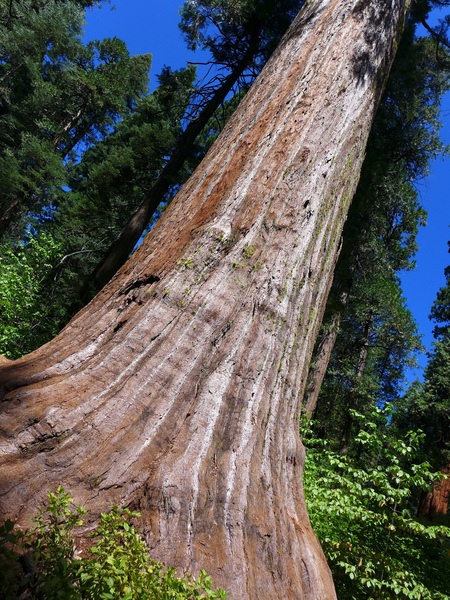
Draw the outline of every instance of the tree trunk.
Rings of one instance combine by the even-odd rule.
[[[275,599],[329,600],[335,597],[330,573],[308,520],[300,481],[305,454],[298,435],[298,419],[309,359],[330,284],[344,219],[358,180],[372,118],[400,36],[408,0],[311,0],[304,8],[210,152],[139,249],[103,291],[53,341],[33,353],[3,367],[0,382],[2,394],[0,505],[5,515],[25,520],[43,500],[48,490],[61,484],[96,514],[113,503],[131,505],[142,513],[141,527],[154,557],[197,573],[201,566],[211,573],[216,584],[227,588],[234,600]]]
[[[355,367],[355,372],[351,380],[348,392],[346,396],[346,408],[344,416],[344,420],[341,432],[341,438],[339,448],[339,453],[345,456],[348,452],[354,420],[354,418],[350,411],[358,408],[359,398],[360,394],[359,389],[365,370],[367,362],[370,335],[372,330],[374,317],[373,314],[365,324],[364,328],[363,337],[358,341],[359,349],[357,360]]]
[[[423,493],[419,503],[418,516],[427,517],[431,519],[435,516],[440,516],[447,515],[450,496],[450,465],[449,465],[441,469],[441,471],[447,478],[443,479],[435,484],[432,492]]]
[[[7,232],[9,227],[14,216],[22,210],[22,204],[19,198],[17,196],[10,201],[10,202],[2,212],[0,216],[0,240]]]
[[[94,270],[89,281],[84,287],[81,293],[81,300],[88,302],[115,274],[127,260],[169,189],[174,179],[191,153],[196,140],[216,111],[224,101],[253,58],[254,52],[251,47],[228,76],[223,81],[199,114],[188,125],[179,138],[172,152],[171,157],[135,212],[124,226],[118,238],[112,244]]]
[[[342,312],[347,304],[348,294],[345,292],[340,295],[340,303],[342,308],[333,312],[329,318],[323,325],[314,349],[312,361],[311,361],[304,393],[302,411],[306,415],[308,419],[312,418],[316,409],[322,384],[326,373],[339,332],[342,318]]]

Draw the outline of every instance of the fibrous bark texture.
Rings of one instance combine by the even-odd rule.
[[[330,283],[342,227],[357,181],[373,114],[401,31],[408,0],[312,0],[302,11],[215,145],[145,242],[105,289],[49,345],[3,368],[0,382],[2,389],[0,500],[3,513],[24,520],[56,485],[62,483],[80,503],[97,512],[114,503],[131,505],[142,513],[142,529],[154,557],[196,572],[202,566],[237,600],[335,599],[330,572],[309,524],[300,481],[304,454],[298,435],[298,417],[308,363]]]
[[[170,187],[172,181],[192,151],[195,141],[217,109],[223,102],[246,68],[253,55],[252,51],[247,53],[223,81],[221,85],[194,120],[190,122],[178,140],[174,148],[170,159],[151,188],[146,194],[141,204],[123,228],[117,240],[116,239],[96,267],[82,294],[86,303],[91,297],[105,285],[125,262],[142,235]]]
[[[450,496],[450,464],[440,470],[445,477],[434,485],[432,492],[424,493],[421,498],[418,510],[418,515],[424,517],[432,518],[439,515],[447,515]]]

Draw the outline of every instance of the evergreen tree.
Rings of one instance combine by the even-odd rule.
[[[32,0],[9,2],[3,0],[0,4],[0,234],[4,234],[13,223],[18,229],[12,237],[17,239],[23,235],[22,218],[30,211],[35,215],[58,202],[58,195],[62,185],[67,185],[65,164],[107,132],[134,104],[147,90],[147,74],[150,64],[149,56],[130,57],[124,43],[117,39],[90,42],[85,45],[81,38],[84,21],[84,8],[94,2],[51,0],[39,2]]]
[[[446,280],[446,284],[441,287],[431,309],[430,318],[435,324],[435,327],[433,331],[434,337],[438,340],[449,337],[450,333],[450,265],[445,269],[444,273]],[[449,253],[450,251],[450,241],[449,243]]]
[[[181,128],[181,120],[188,102],[195,73],[193,68],[177,72],[165,71],[159,87],[155,92],[140,99],[128,117],[116,125],[112,133],[86,150],[79,162],[66,165],[65,174],[70,189],[55,191],[57,209],[45,221],[41,213],[29,220],[31,227],[23,242],[15,245],[3,244],[4,257],[0,266],[5,282],[19,282],[23,269],[22,265],[35,262],[36,248],[46,248],[47,260],[40,265],[39,272],[27,295],[19,295],[16,300],[16,319],[11,323],[6,318],[6,314],[0,317],[0,330],[3,334],[0,352],[12,357],[31,351],[53,337],[72,315],[84,281],[98,260],[99,255],[106,250],[120,230],[124,216],[131,214],[139,203],[143,190],[152,185]],[[29,316],[28,335],[21,335],[24,315]],[[59,248],[55,254],[51,249]]]
[[[344,230],[342,251],[337,265],[322,332],[317,345],[317,357],[310,372],[304,410],[309,414],[314,412],[321,380],[330,362],[320,394],[315,416],[322,430],[333,437],[344,451],[351,436],[352,419],[349,409],[367,410],[375,403],[392,402],[399,394],[404,370],[420,347],[416,326],[402,298],[398,272],[412,267],[418,228],[424,222],[426,213],[420,205],[414,182],[427,175],[429,161],[443,149],[439,137],[439,106],[441,94],[448,88],[446,72],[436,58],[434,41],[428,38],[413,39],[414,28],[411,23],[408,34],[404,36],[388,85],[388,89],[376,117],[359,186]]]
[[[426,435],[423,453],[435,468],[447,471],[450,464],[450,304],[450,270],[448,266],[445,270],[446,283],[439,291],[432,307],[430,318],[436,323],[434,333],[436,340],[428,361],[423,382],[415,382],[408,390],[404,398],[399,403],[396,418],[400,430],[413,427],[422,429]],[[438,512],[446,512],[447,506],[446,505],[439,508]],[[431,512],[439,507],[430,507]]]
[[[286,30],[303,3],[302,0],[197,0],[184,2],[181,12],[180,28],[184,35],[189,49],[195,51],[200,47],[211,54],[211,62],[217,69],[210,83],[217,87],[221,77],[218,73],[232,71],[243,57],[247,57],[245,68],[241,75],[247,86],[258,74],[278,44],[281,36]],[[243,84],[237,81],[239,86]]]

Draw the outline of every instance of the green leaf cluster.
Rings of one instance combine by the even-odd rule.
[[[33,529],[25,531],[18,529],[10,520],[0,527],[0,595],[6,600],[16,600],[21,597],[50,600],[183,600],[228,598],[226,592],[220,589],[213,590],[210,577],[202,570],[197,580],[188,574],[178,577],[174,568],[167,568],[150,558],[148,548],[143,538],[135,531],[132,521],[140,515],[125,508],[113,507],[110,512],[101,515],[99,524],[90,535],[92,542],[84,556],[80,556],[73,530],[83,525],[83,516],[86,512],[82,507],[74,505],[71,496],[60,486],[55,493],[49,493],[47,507],[36,516]]]
[[[47,302],[42,301],[49,289],[49,281],[57,277],[58,267],[63,259],[62,247],[51,235],[44,232],[38,238],[30,234],[26,240],[13,246],[5,243],[0,245],[0,353],[10,358],[17,358],[29,349],[33,349],[48,341],[49,333],[55,335],[58,331],[58,325],[49,313],[49,295]]]
[[[411,431],[400,440],[391,433],[387,414],[375,409],[370,420],[356,412],[352,415],[360,424],[361,429],[355,440],[356,452],[343,456],[330,450],[325,442],[315,439],[310,430],[303,431],[307,452],[305,475],[305,490],[310,519],[330,563],[339,598],[343,600],[367,600],[400,598],[423,600],[448,600],[448,574],[450,567],[450,527],[425,525],[413,516],[416,497],[420,490],[429,489],[441,476],[432,471],[429,463],[416,461],[423,436],[421,432]]]

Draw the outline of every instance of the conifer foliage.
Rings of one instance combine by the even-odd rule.
[[[448,266],[445,270],[446,283],[438,292],[432,307],[430,317],[435,323],[434,333],[435,339],[433,348],[429,356],[423,382],[416,381],[409,388],[399,404],[396,418],[400,431],[413,427],[423,429],[425,436],[422,453],[436,469],[440,469],[445,476],[444,480],[436,485],[433,491],[422,496],[419,511],[422,515],[430,517],[447,514],[450,498],[450,336],[450,270]]]
[[[394,64],[386,91],[375,120],[359,185],[343,234],[343,246],[336,270],[321,334],[317,345],[319,349],[328,343],[330,350],[325,357],[318,352],[317,362],[329,359],[328,370],[319,393],[320,382],[314,380],[318,369],[313,362],[309,392],[305,401],[306,412],[315,414],[315,419],[344,451],[352,437],[352,418],[349,411],[353,409],[363,412],[377,403],[381,405],[395,401],[401,392],[405,369],[414,364],[415,355],[421,348],[416,324],[405,303],[400,284],[400,271],[414,268],[414,255],[417,249],[416,238],[419,227],[426,223],[426,211],[420,202],[416,184],[428,174],[430,160],[445,150],[439,137],[440,98],[448,88],[447,73],[436,56],[434,40],[427,38],[416,38],[411,24],[405,33]]]
[[[81,38],[84,21],[84,8],[87,2],[52,0],[37,2],[30,0],[11,2],[3,0],[0,7],[0,235],[15,226],[18,230],[15,235],[24,234],[20,219],[30,212],[39,216],[57,205],[59,189],[67,184],[66,165],[83,147],[87,147],[106,134],[112,125],[130,109],[138,97],[144,94],[147,88],[147,74],[150,64],[150,56],[130,57],[124,43],[116,38],[84,44]]]

